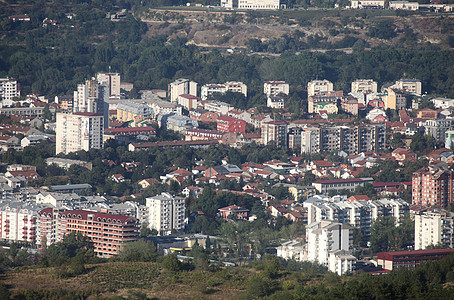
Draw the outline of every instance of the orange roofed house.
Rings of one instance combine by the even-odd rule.
[[[232,205],[230,206],[218,209],[219,213],[218,213],[226,222],[229,218],[233,217],[237,219],[247,220],[249,211],[248,209],[240,207],[236,205]]]

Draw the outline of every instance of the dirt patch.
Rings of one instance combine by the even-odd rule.
[[[365,41],[372,47],[382,44],[398,46],[435,44],[443,48],[448,48],[447,42],[449,33],[454,25],[454,16],[445,15],[441,17],[437,15],[399,17],[392,16],[380,17],[393,21],[397,36],[389,40],[385,40],[369,37],[367,33],[370,27],[375,25],[378,18],[346,17],[323,17],[304,20],[296,18],[286,19],[284,23],[278,15],[272,15],[252,18],[250,13],[239,12],[235,13],[229,12],[183,11],[151,10],[142,20],[147,23],[149,30],[145,36],[148,37],[165,34],[171,38],[178,37],[188,38],[188,44],[207,47],[218,47],[245,48],[250,39],[257,39],[263,42],[283,37],[284,35],[291,36],[297,31],[305,36],[302,40],[307,41],[308,36],[320,37],[331,43],[339,42],[348,37],[360,38]]]

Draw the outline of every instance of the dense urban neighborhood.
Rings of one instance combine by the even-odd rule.
[[[324,3],[300,1],[222,1],[218,3],[120,2],[114,4],[90,3],[37,3],[2,4],[0,31],[0,273],[0,299],[101,298],[135,299],[180,298],[360,299],[453,297],[454,270],[454,101],[453,38],[448,28],[454,28],[453,4],[378,0]],[[262,18],[270,12],[292,31],[286,38],[249,39],[245,48],[214,48],[188,41],[197,21],[218,31],[240,23],[267,24]],[[356,35],[354,43],[325,53],[323,48],[336,42],[301,30],[322,8],[339,14],[329,26],[336,30],[344,22],[344,34]],[[403,31],[382,17],[388,15],[395,17],[446,17],[442,30],[448,41],[422,43],[408,27]],[[350,31],[363,19],[368,21],[378,18],[366,38]],[[219,15],[210,22],[194,17],[198,12],[214,13]],[[399,32],[401,46],[385,46]]]

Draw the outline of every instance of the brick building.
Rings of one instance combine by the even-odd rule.
[[[224,116],[220,116],[217,120],[217,130],[220,131],[234,133],[245,133],[246,126],[246,122],[243,120],[237,119],[229,116],[223,115]]]
[[[440,163],[439,164],[420,169],[413,173],[412,178],[412,204],[427,206],[433,206],[443,208],[447,207],[453,201],[453,171],[449,170],[448,164]]]
[[[82,210],[77,210],[59,211],[49,208],[40,211],[38,219],[38,230],[39,236],[38,241],[40,245],[45,237],[48,244],[61,241],[65,234],[73,232],[80,233],[88,237],[93,241],[94,251],[97,256],[107,258],[119,254],[126,242],[134,241],[138,239],[139,235],[138,230],[138,220],[128,216],[115,214],[111,214]]]

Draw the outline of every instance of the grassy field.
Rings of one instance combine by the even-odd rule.
[[[71,277],[63,276],[62,269],[50,268],[29,268],[6,272],[1,279],[8,287],[12,296],[17,298],[46,299],[71,299],[79,297],[94,299],[128,298],[137,299],[143,298],[161,299],[246,299],[250,297],[251,277],[263,276],[262,271],[244,267],[220,268],[211,271],[201,270],[183,271],[173,272],[163,269],[159,263],[141,263],[108,262],[102,264],[88,265],[86,274]],[[326,276],[291,272],[281,272],[277,278],[266,281],[269,288],[279,290],[285,288],[303,285],[310,286],[326,281]]]

